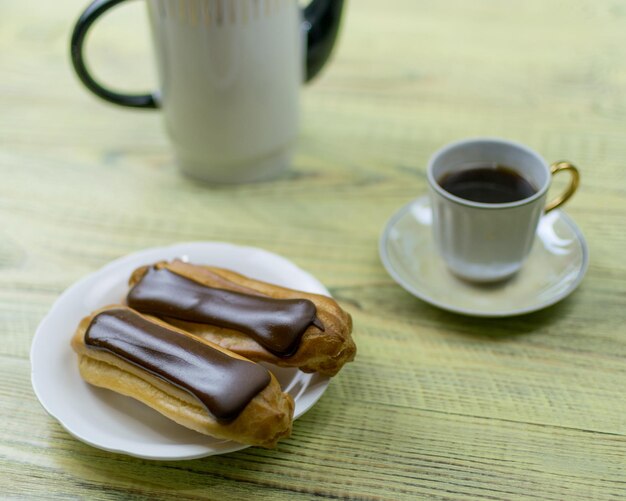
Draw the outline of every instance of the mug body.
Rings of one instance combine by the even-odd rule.
[[[433,213],[433,228],[435,243],[440,254],[451,271],[462,278],[477,282],[491,282],[508,278],[519,270],[532,247],[539,219],[543,212],[551,177],[549,167],[539,154],[519,143],[497,139],[486,138],[461,141],[444,147],[431,157],[428,168],[429,191]],[[536,191],[530,197],[510,203],[481,203],[460,198],[446,191],[438,182],[447,174],[486,165],[505,165],[516,171],[532,184]]]
[[[289,165],[298,129],[299,90],[304,76],[303,43],[297,0],[148,0],[148,9],[160,81],[159,105],[163,108],[167,131],[172,142],[179,166],[186,175],[209,182],[233,183],[260,180],[272,177]]]

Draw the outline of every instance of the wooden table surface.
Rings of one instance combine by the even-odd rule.
[[[275,183],[211,189],[178,175],[158,113],[119,109],[98,100],[79,85],[69,66],[67,36],[84,2],[76,0],[50,2],[1,0],[0,5],[0,301],[0,498],[162,499],[312,499],[317,497],[367,499],[626,499],[626,231],[626,197],[624,177],[626,158],[626,6],[618,0],[527,0],[523,2],[444,0],[351,1],[333,62],[320,78],[302,92],[302,127],[293,169]],[[140,249],[192,240],[221,241],[256,246],[281,254],[317,276],[353,316],[359,357],[338,375],[316,406],[295,423],[293,435],[275,450],[252,448],[228,455],[181,462],[148,461],[101,451],[75,440],[41,408],[30,386],[29,347],[38,324],[64,288],[116,258]],[[582,168],[582,187],[566,209],[586,234],[592,259],[581,288],[560,304],[535,314],[500,320],[480,320],[444,313],[409,295],[388,276],[378,258],[377,241],[385,221],[402,205],[425,191],[425,161],[434,150],[452,140],[476,135],[497,135],[526,143],[551,160],[568,158]],[[88,54],[100,78],[131,90],[154,86],[144,7],[137,1],[110,14],[93,33]]]

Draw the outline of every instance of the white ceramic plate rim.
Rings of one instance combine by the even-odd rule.
[[[194,459],[212,455],[228,453],[249,447],[232,441],[219,442],[223,448],[216,450],[206,445],[203,450],[197,444],[192,447],[194,451],[184,452],[185,445],[162,446],[160,453],[155,453],[152,446],[150,452],[122,447],[111,447],[101,440],[73,428],[64,418],[64,413],[71,412],[55,403],[55,396],[43,390],[38,378],[40,377],[36,365],[36,361],[42,350],[47,348],[44,334],[61,310],[72,305],[67,302],[77,291],[93,286],[113,271],[121,267],[130,266],[136,267],[176,256],[183,256],[189,253],[231,253],[235,251],[243,254],[261,256],[290,273],[295,279],[306,284],[302,289],[311,292],[330,296],[329,291],[313,276],[282,256],[255,247],[241,246],[224,242],[188,242],[167,246],[144,249],[121,257],[79,280],[65,290],[57,299],[39,325],[32,342],[30,351],[31,371],[31,381],[34,392],[46,412],[56,419],[66,431],[79,440],[100,449],[146,459],[168,460]],[[294,420],[301,416],[319,400],[327,388],[330,378],[314,374],[304,374],[297,370],[292,381],[305,381],[295,397],[296,405]],[[69,341],[74,332],[68,332],[66,349],[71,352]],[[76,326],[82,316],[76,317]]]
[[[434,299],[409,283],[404,278],[394,267],[389,256],[387,246],[390,234],[397,222],[405,216],[406,212],[410,211],[412,205],[429,197],[426,195],[422,195],[403,206],[390,218],[384,228],[379,241],[379,254],[383,265],[393,279],[408,292],[420,299],[432,305],[447,311],[475,317],[490,318],[496,318],[516,316],[527,314],[552,306],[571,294],[579,285],[587,271],[589,258],[588,248],[584,236],[573,220],[563,210],[558,210],[559,215],[575,234],[581,246],[582,260],[578,275],[568,288],[544,301],[524,308],[489,312],[485,311],[477,311],[456,306],[450,303],[445,303]]]

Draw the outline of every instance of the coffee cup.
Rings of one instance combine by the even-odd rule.
[[[344,0],[312,0],[302,12],[296,0],[146,0],[161,89],[155,93],[130,95],[109,90],[89,73],[83,54],[83,46],[88,30],[101,15],[125,0],[95,0],[83,12],[75,26],[71,42],[72,61],[77,74],[88,89],[109,102],[128,107],[163,110],[167,129],[180,169],[189,176],[209,182],[234,183],[268,179],[278,174],[290,164],[298,128],[299,89],[303,80],[309,81],[327,61],[337,36]]]
[[[573,195],[579,184],[579,172],[575,166],[563,160],[550,165],[536,152],[524,145],[511,141],[493,138],[466,139],[450,144],[433,154],[428,163],[427,174],[433,217],[433,234],[437,249],[450,271],[462,279],[474,282],[494,282],[509,278],[520,270],[533,245],[539,220],[542,215],[562,205]],[[570,182],[562,194],[546,204],[547,194],[553,174],[565,171],[570,172]]]

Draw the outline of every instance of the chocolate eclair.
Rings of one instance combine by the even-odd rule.
[[[72,340],[72,346],[79,357],[79,370],[84,380],[94,385],[112,390],[139,400],[181,425],[207,435],[251,445],[274,447],[279,438],[290,436],[294,406],[292,398],[282,391],[276,378],[264,367],[214,344],[182,331],[155,318],[145,316],[125,306],[110,306],[97,311],[82,320]]]
[[[190,264],[177,260],[142,267],[134,271],[129,281],[131,287],[126,299],[128,305],[137,310],[160,318],[168,323],[257,362],[262,361],[285,367],[296,367],[305,372],[316,372],[332,377],[348,362],[354,359],[356,347],[351,336],[352,318],[330,297],[293,290],[249,278],[232,271],[214,267]]]

